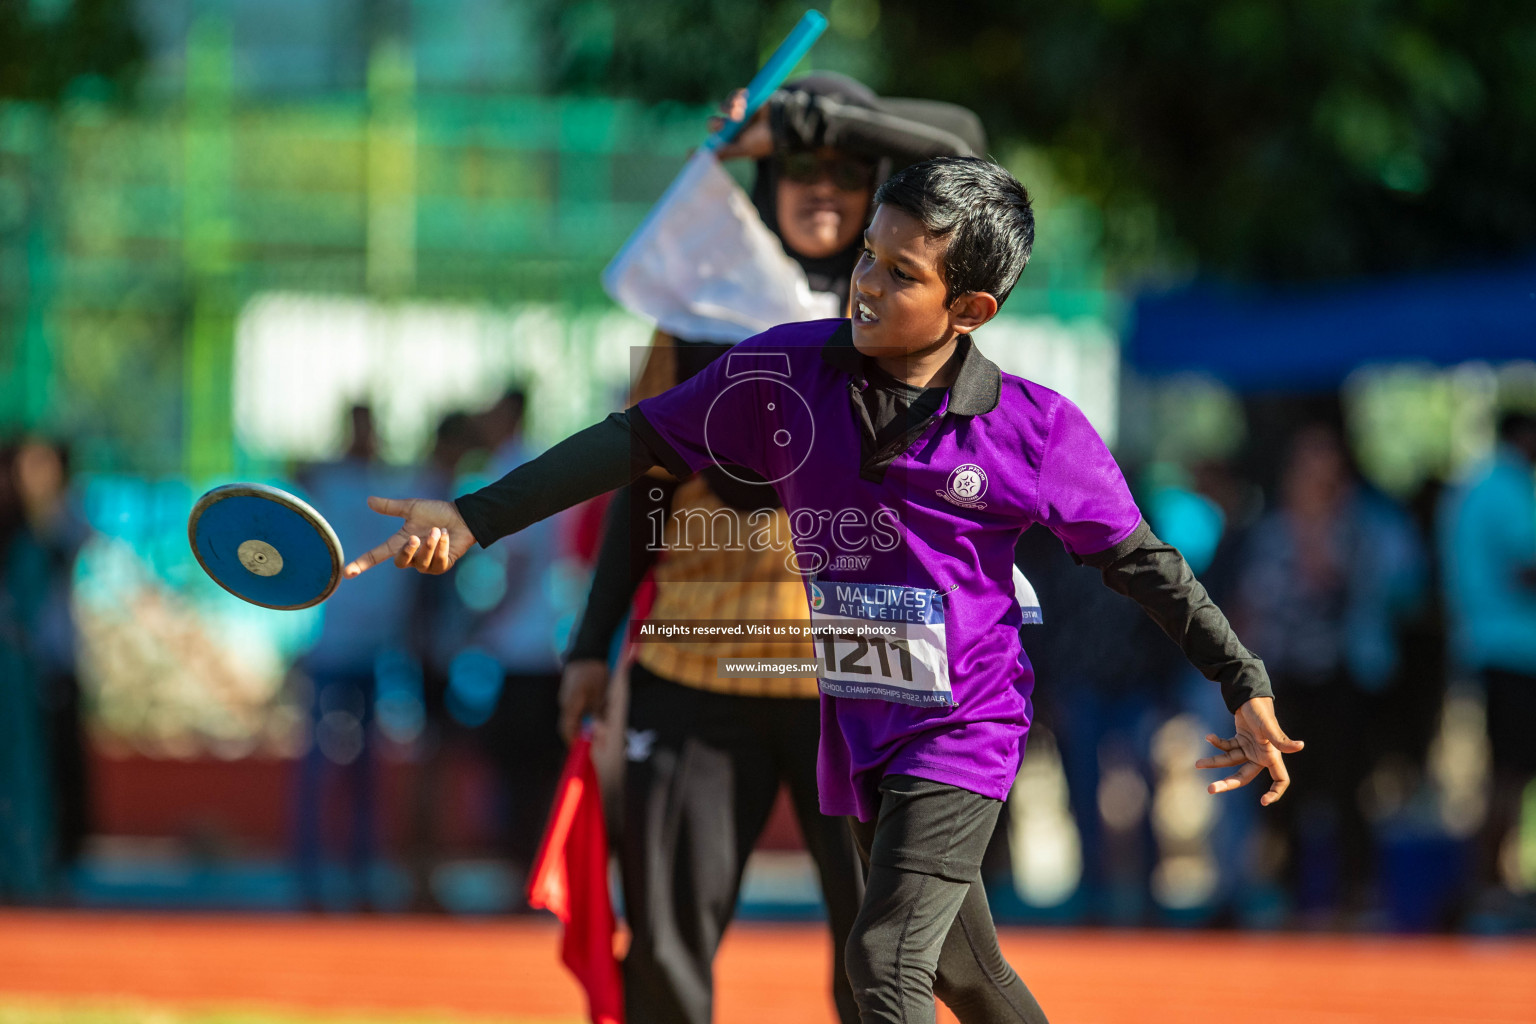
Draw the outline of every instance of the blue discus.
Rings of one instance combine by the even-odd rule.
[[[324,518],[307,503],[280,489],[260,484],[244,483],[216,487],[201,497],[192,510],[188,525],[190,544],[200,565],[215,582],[232,594],[252,604],[279,610],[302,609],[322,602],[334,591],[341,577],[344,556],[338,538]]]

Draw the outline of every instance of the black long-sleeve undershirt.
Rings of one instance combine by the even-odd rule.
[[[1205,587],[1197,580],[1180,551],[1157,538],[1144,519],[1127,538],[1110,549],[1080,558],[1084,564],[1099,569],[1107,587],[1136,601],[1180,648],[1188,660],[1208,679],[1219,683],[1228,709],[1234,712],[1250,698],[1274,696],[1264,664],[1240,642],[1223,612],[1211,601]]]
[[[490,485],[456,499],[457,510],[482,548],[541,520],[598,495],[620,488],[661,463],[631,427],[626,412],[618,412],[575,434]]]
[[[1234,712],[1250,698],[1273,695],[1263,663],[1240,643],[1224,614],[1214,605],[1178,550],[1158,539],[1144,520],[1125,540],[1105,551],[1081,557],[1082,562],[1099,570],[1107,586],[1137,602],[1180,648],[1188,660],[1209,679],[1220,684],[1227,707]],[[616,414],[576,434],[487,487],[458,499],[456,504],[466,524],[482,547],[593,496],[626,486],[662,460],[633,427],[630,417],[641,415],[634,410]],[[634,587],[629,585],[624,598],[626,605]],[[602,642],[603,657],[611,630]]]

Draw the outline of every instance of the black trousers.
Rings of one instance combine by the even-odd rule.
[[[848,943],[847,966],[863,1024],[930,1024],[936,1020],[934,996],[941,998],[963,1024],[1046,1024],[1047,1019],[1035,999],[1001,953],[979,870],[1003,803],[956,787],[912,776],[890,775],[881,780],[881,806],[874,822],[849,821],[868,869],[866,896]]]
[[[628,1024],[710,1024],[713,1010],[713,958],[734,912],[746,860],[767,822],[781,783],[787,784],[806,845],[817,866],[833,939],[834,959],[830,972],[835,1006],[842,1024],[855,1024],[859,1020],[843,961],[843,950],[864,893],[860,858],[843,819],[819,813],[816,777],[819,712],[816,700],[730,696],[682,686],[636,665],[631,666],[624,819],[621,855],[625,908],[632,934],[624,975]]]

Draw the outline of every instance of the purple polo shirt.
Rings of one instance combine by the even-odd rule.
[[[1066,398],[1031,381],[1002,373],[967,340],[963,363],[934,421],[902,451],[873,460],[862,442],[856,390],[867,386],[846,318],[785,325],[743,341],[692,379],[638,405],[630,420],[670,471],[684,476],[710,465],[748,468],[774,484],[788,512],[797,552],[822,567],[814,577],[823,590],[840,581],[936,591],[942,603],[952,704],[925,705],[822,694],[818,778],[822,812],[870,819],[878,812],[878,783],[885,774],[911,774],[1003,800],[1017,773],[1031,719],[1034,676],[1019,639],[1020,613],[1011,588],[1014,551],[1022,530],[1039,522],[1077,555],[1108,550],[1131,534],[1142,519],[1118,466],[1082,412]]]

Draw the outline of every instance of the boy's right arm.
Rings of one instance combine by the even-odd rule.
[[[393,536],[348,564],[343,573],[349,579],[386,560],[393,560],[397,566],[435,575],[445,572],[476,542],[484,546],[587,499],[622,486],[660,463],[632,430],[627,415],[621,412],[581,431],[488,486],[451,502],[370,498],[370,507],[383,514],[398,516],[406,520]]]
[[[374,510],[406,519],[397,534],[347,565],[345,575],[350,578],[387,559],[428,574],[445,573],[476,541],[483,547],[534,522],[630,482],[657,465],[681,479],[722,460],[758,471],[763,459],[762,439],[756,420],[762,399],[760,386],[739,387],[758,378],[749,375],[739,382],[731,380],[734,350],[711,363],[688,380],[580,432],[486,487],[454,502],[369,500]],[[717,412],[722,428],[716,437],[707,437],[707,425],[720,399],[735,389],[734,398]],[[755,346],[788,362],[788,356],[762,344]],[[772,340],[775,330],[758,337]]]

